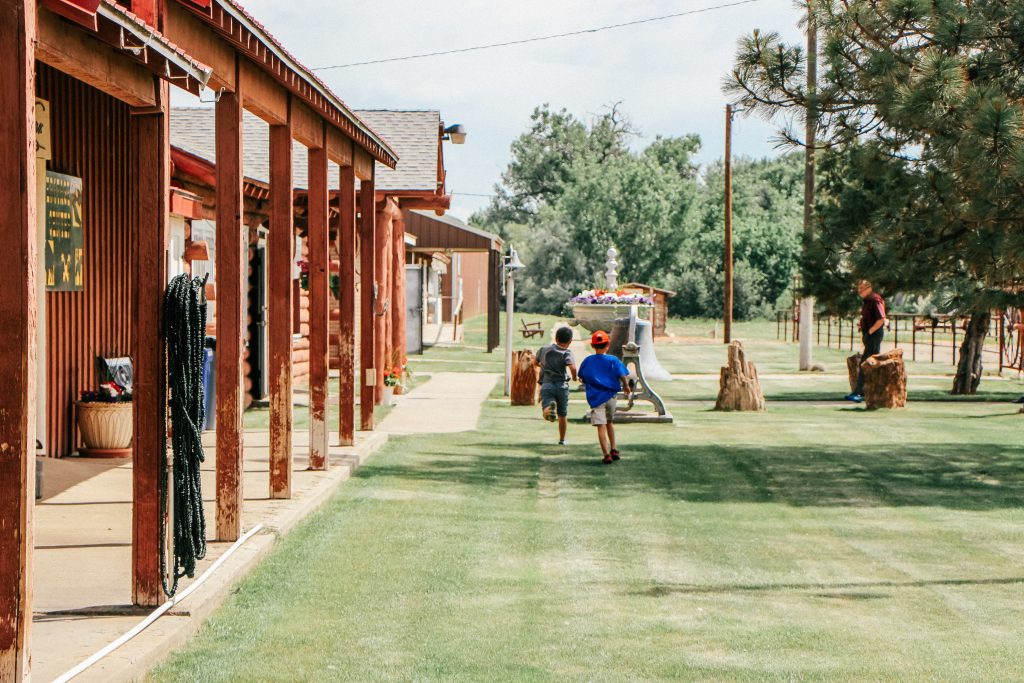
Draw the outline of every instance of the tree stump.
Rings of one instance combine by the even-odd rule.
[[[537,404],[538,386],[538,370],[534,364],[535,355],[529,350],[513,352],[511,385],[511,405],[522,406],[530,406]]]
[[[890,408],[900,408],[905,407],[907,399],[907,381],[902,349],[896,349],[872,356],[862,363],[864,374],[864,396],[867,409]]]
[[[734,341],[729,344],[727,365],[721,368],[720,379],[720,389],[715,409],[722,411],[765,411],[765,400],[758,378],[756,366],[745,358],[745,352],[741,342]]]
[[[846,361],[848,372],[848,376],[850,388],[850,392],[853,393],[856,389],[860,364],[861,356],[860,352],[847,357]]]

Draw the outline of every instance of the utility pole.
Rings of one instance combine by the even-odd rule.
[[[724,194],[725,206],[724,289],[724,313],[723,336],[725,344],[730,344],[733,313],[733,260],[732,225],[732,157],[731,153],[732,139],[732,121],[734,112],[732,103],[726,105],[724,166],[725,188]]]
[[[815,192],[816,96],[817,56],[817,29],[811,9],[811,1],[808,0],[806,89],[807,93],[805,144],[804,231],[804,253],[813,236],[813,208],[815,200]],[[814,297],[806,296],[800,300],[799,319],[799,371],[810,371],[812,364],[812,344],[814,305]]]

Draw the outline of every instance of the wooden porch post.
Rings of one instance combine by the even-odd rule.
[[[0,99],[0,216],[4,217],[4,247],[0,252],[0,318],[6,323],[0,339],[0,367],[6,386],[0,394],[0,576],[0,681],[21,681],[30,679],[30,630],[32,618],[32,582],[33,514],[35,489],[36,301],[36,265],[37,261],[34,54],[36,20],[34,0],[0,0],[0,82],[5,83],[5,94]]]
[[[134,210],[133,230],[135,246],[133,357],[134,361],[133,410],[133,602],[140,606],[155,606],[164,601],[159,566],[160,538],[159,478],[166,451],[165,433],[167,404],[163,308],[167,279],[166,258],[169,230],[168,208],[170,181],[170,161],[168,107],[168,83],[157,80],[156,88],[159,98],[158,107],[131,115],[132,176],[136,193],[131,202]]]
[[[392,269],[392,296],[391,319],[392,349],[396,350],[404,358],[406,354],[406,315],[407,311],[406,297],[405,262],[406,255],[405,248],[405,223],[400,213],[393,223]]]
[[[328,155],[325,141],[323,147],[310,149],[308,157],[308,197],[307,230],[310,265],[309,276],[310,298],[309,346],[310,360],[309,392],[310,400],[310,436],[309,467],[318,471],[329,467],[327,416],[329,348],[329,238]]]
[[[243,225],[242,108],[242,94],[237,91],[222,94],[216,105],[215,121],[216,149],[216,282],[217,286],[216,443],[216,517],[217,539],[221,541],[236,541],[241,533],[241,514],[243,503],[243,459],[244,439],[243,416],[244,407],[242,359],[247,276],[247,228]]]
[[[380,305],[374,295],[376,271],[375,263],[376,245],[376,231],[375,222],[376,214],[374,180],[362,180],[359,193],[360,275],[360,355],[361,375],[359,379],[360,389],[360,422],[362,430],[374,430],[374,418],[376,375],[380,372],[377,364],[376,317],[376,307]]]
[[[354,445],[355,423],[354,408],[355,386],[355,288],[356,226],[355,175],[353,166],[340,167],[338,250],[340,262],[339,371],[339,430],[340,446]]]
[[[270,498],[290,498],[292,471],[292,324],[292,288],[294,255],[293,198],[292,173],[292,130],[289,113],[289,124],[270,126],[270,227],[268,239],[269,322],[270,447]]]
[[[488,254],[488,299],[487,303],[488,319],[487,324],[488,352],[491,352],[500,345],[500,300],[501,278],[501,252],[492,249]]]
[[[388,275],[390,264],[391,216],[388,205],[389,200],[385,199],[382,209],[377,212],[376,221],[375,254],[376,279],[378,295],[375,318],[376,351],[374,364],[377,369],[374,393],[374,404],[380,404],[383,399],[384,376],[390,367],[390,360],[387,356],[390,343],[387,330],[386,315],[382,315],[385,303],[390,307],[392,303]]]

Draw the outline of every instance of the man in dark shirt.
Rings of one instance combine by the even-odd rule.
[[[558,420],[559,444],[565,445],[567,423],[569,392],[569,374],[575,382],[577,380],[577,371],[573,356],[569,347],[573,339],[573,331],[567,327],[560,327],[555,334],[555,343],[543,347],[536,353],[535,362],[540,369],[540,397],[544,418],[552,422]]]
[[[862,300],[862,306],[860,324],[863,346],[863,351],[860,357],[860,363],[881,352],[881,346],[884,334],[884,328],[887,321],[885,303],[881,296],[873,291],[871,283],[862,279],[858,284],[857,291]],[[864,374],[862,367],[858,372],[858,380],[855,390],[845,398],[858,404],[863,401]]]

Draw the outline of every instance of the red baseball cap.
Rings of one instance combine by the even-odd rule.
[[[609,337],[607,333],[599,330],[593,333],[591,340],[591,346],[603,346],[609,344]]]

